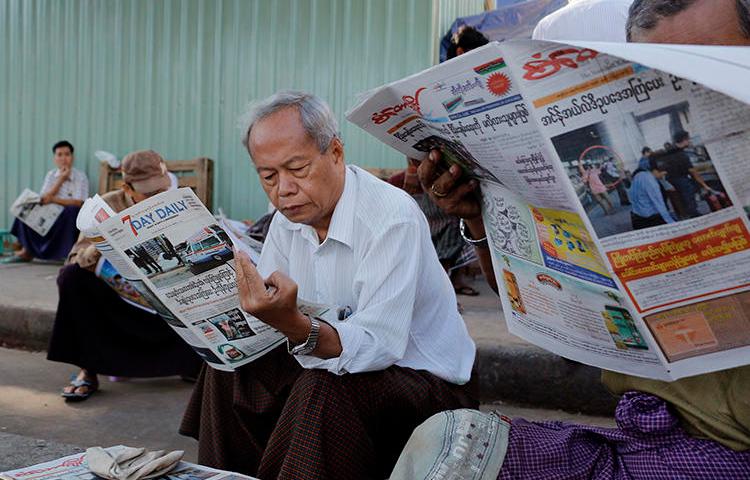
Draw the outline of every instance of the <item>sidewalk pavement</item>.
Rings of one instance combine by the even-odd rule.
[[[80,403],[65,403],[59,394],[69,375],[77,370],[69,365],[47,361],[44,352],[37,352],[0,348],[0,472],[44,462],[81,451],[89,446],[109,446],[121,444],[152,449],[185,450],[185,461],[197,462],[197,441],[176,433],[193,386],[175,377],[152,379],[133,379],[113,383],[105,377],[100,377],[100,390],[89,399]],[[482,406],[483,410],[496,409],[511,417],[521,417],[533,420],[561,420],[579,423],[613,426],[612,417],[592,417],[552,410],[523,408],[507,404]]]
[[[472,286],[482,293],[476,297],[458,296],[464,310],[464,318],[478,348],[477,369],[483,403],[508,402],[513,404],[594,414],[612,415],[616,401],[599,382],[600,370],[568,360],[529,344],[508,332],[503,319],[499,299],[479,278]],[[45,349],[51,332],[57,300],[56,277],[60,264],[35,263],[0,265],[0,341],[9,346],[40,350]]]

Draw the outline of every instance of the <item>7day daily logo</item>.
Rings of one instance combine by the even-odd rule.
[[[144,227],[156,224],[157,222],[165,220],[174,216],[188,208],[184,199],[176,202],[163,206],[157,208],[150,212],[135,218],[130,215],[125,215],[121,217],[122,223],[129,225],[134,235],[137,236],[140,229]]]

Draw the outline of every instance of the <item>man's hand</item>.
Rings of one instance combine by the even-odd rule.
[[[40,199],[40,204],[45,205],[49,204],[54,202],[55,197],[52,195],[48,193],[49,194],[42,195]]]
[[[310,320],[299,311],[297,305],[297,296],[298,288],[295,282],[281,272],[276,271],[264,280],[245,253],[235,250],[235,261],[237,277],[238,292],[241,306],[244,311],[283,333],[294,343],[304,343],[309,335],[311,327]]]
[[[60,183],[64,183],[66,181],[70,178],[71,170],[72,170],[70,166],[64,166],[66,167],[62,167],[59,169],[60,175],[59,173],[58,179]]]
[[[441,152],[436,149],[431,151],[427,159],[423,160],[418,169],[419,178],[424,190],[438,207],[447,214],[467,219],[475,219],[481,215],[481,206],[478,191],[478,182],[474,179],[469,179],[463,175],[461,168],[456,165],[451,165],[447,171],[439,175],[439,165],[441,161]]]

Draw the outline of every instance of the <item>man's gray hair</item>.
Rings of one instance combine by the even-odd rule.
[[[301,91],[286,90],[278,92],[263,100],[250,105],[246,113],[240,117],[240,127],[243,133],[242,141],[251,156],[249,142],[251,131],[255,124],[265,118],[277,112],[290,107],[298,109],[303,127],[312,140],[315,141],[321,153],[325,152],[334,138],[339,138],[338,123],[332,111],[326,102],[312,94]]]
[[[635,0],[630,7],[626,30],[627,41],[632,41],[632,36],[636,30],[650,30],[654,28],[662,18],[667,18],[677,14],[689,8],[696,0]],[[750,38],[750,0],[735,0],[738,17],[741,30],[746,37]]]

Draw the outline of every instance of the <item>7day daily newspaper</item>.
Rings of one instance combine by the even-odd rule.
[[[285,341],[281,333],[240,309],[236,282],[235,249],[246,252],[254,264],[260,259],[260,245],[252,238],[244,238],[223,220],[217,220],[205,207],[190,188],[182,188],[157,195],[116,214],[97,196],[86,201],[78,218],[78,227],[95,245],[109,264],[138,294],[157,313],[211,366],[220,370],[231,371],[260,357]],[[328,307],[300,302],[299,308],[303,313],[324,319],[336,313]]]
[[[747,48],[587,43],[566,44],[534,41],[492,43],[452,60],[365,94],[346,118],[405,155],[423,160],[431,149],[440,148],[444,159],[480,181],[483,219],[509,331],[535,344],[567,358],[603,368],[645,377],[668,380],[734,367],[750,362],[750,168],[750,92],[750,53]]]

